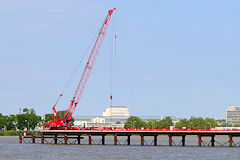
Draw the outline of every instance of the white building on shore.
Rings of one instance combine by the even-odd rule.
[[[232,124],[236,123],[240,123],[240,106],[231,106],[227,109],[226,114],[226,122]]]
[[[101,126],[106,127],[119,127],[123,128],[126,121],[130,116],[130,112],[128,107],[126,106],[111,106],[105,109],[107,110],[104,112],[102,112],[102,116],[74,116],[75,122],[74,121],[74,126],[78,126],[83,127],[83,126],[88,127],[97,127]],[[155,120],[159,121],[165,118],[164,116],[137,116],[141,119],[146,122],[149,120]],[[180,121],[180,118],[172,116],[171,117],[172,121],[174,124]]]
[[[109,106],[111,107],[107,108],[105,112],[102,112],[102,116],[105,117],[120,116],[129,117],[129,108],[126,106]]]

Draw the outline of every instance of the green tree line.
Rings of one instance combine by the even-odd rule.
[[[204,119],[200,117],[193,117],[193,116],[189,119],[185,119],[187,118],[181,119],[177,124],[176,122],[175,127],[196,127],[203,128],[208,127],[212,128],[217,127],[240,127],[240,123],[232,124],[225,123],[221,125],[218,125],[217,121],[215,119],[211,118],[206,118]],[[174,125],[171,118],[170,117],[166,117],[165,119],[159,121],[155,120],[152,120],[144,121],[138,117],[134,116],[132,116],[128,118],[124,124],[125,127],[155,127],[153,128],[160,127],[169,127]]]
[[[218,127],[217,121],[215,119],[211,118],[206,118],[204,119],[200,117],[192,117],[189,119],[185,119],[187,118],[181,119],[177,124],[176,122],[176,127],[197,127],[201,128],[204,127],[208,127],[212,128],[214,127]]]
[[[155,127],[153,128],[158,127],[169,127],[174,125],[171,118],[170,117],[166,117],[165,119],[159,121],[155,120],[149,120],[146,122],[141,119],[140,118],[135,116],[130,116],[132,117],[129,117],[126,121],[124,125],[126,127]]]
[[[0,130],[17,130],[15,129],[24,130],[22,129],[27,128],[27,130],[34,130],[37,125],[42,121],[41,118],[41,116],[36,115],[36,111],[35,113],[34,109],[30,109],[24,108],[23,110],[23,114],[19,114],[15,115],[14,114],[6,115],[6,116],[0,113]]]

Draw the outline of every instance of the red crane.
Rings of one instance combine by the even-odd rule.
[[[82,96],[83,92],[85,88],[91,72],[92,70],[102,44],[106,34],[111,16],[113,12],[116,8],[113,9],[108,11],[108,14],[102,26],[95,42],[93,48],[91,52],[85,68],[82,75],[75,92],[70,104],[68,108],[64,114],[62,118],[61,117],[58,113],[56,109],[55,110],[56,104],[54,105],[53,110],[53,114],[52,121],[48,121],[48,124],[51,128],[60,127],[70,126],[71,124],[67,122],[69,122]],[[58,119],[56,122],[55,119],[55,113],[58,118]],[[62,95],[63,94],[60,94],[60,98]]]

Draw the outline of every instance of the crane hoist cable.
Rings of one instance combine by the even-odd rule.
[[[115,19],[114,23],[115,22],[114,28],[115,32],[114,30],[115,34],[114,39],[115,44],[114,47],[114,51],[115,55],[114,53],[115,57],[115,61],[116,60],[117,52],[117,18],[116,20],[117,16],[117,12],[116,10],[115,17],[114,15]]]
[[[72,81],[74,76],[75,76],[78,71],[78,68],[79,70],[81,63],[82,65],[84,58],[85,60],[86,55],[88,54],[90,49],[93,44],[95,39],[96,39],[98,32],[99,34],[100,28],[95,34],[86,50],[82,56],[80,60],[77,64],[75,68],[67,82],[60,93],[54,106],[56,106],[60,100],[63,95],[63,94],[65,91],[69,86]]]
[[[117,51],[116,47],[117,43],[116,25],[116,12],[114,16],[113,14],[112,20],[113,24],[112,22],[112,34],[111,39],[112,45],[111,43],[110,59],[110,106],[112,106],[113,102],[113,80],[114,64],[114,59],[116,62],[116,55]]]
[[[109,79],[110,77],[110,106],[112,106],[112,97],[113,99],[112,94],[112,85],[113,71],[113,28],[114,20],[114,16],[112,16],[112,25],[109,27],[111,27],[111,31],[110,46],[111,46],[110,49],[110,72],[109,77],[110,75]]]

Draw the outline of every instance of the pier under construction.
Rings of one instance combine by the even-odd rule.
[[[113,138],[112,145],[131,145],[131,136],[140,136],[140,145],[144,146],[145,145],[149,145],[158,146],[158,136],[165,135],[165,137],[168,137],[168,146],[186,146],[186,137],[191,135],[196,136],[196,141],[199,147],[204,146],[210,146],[214,147],[216,143],[220,146],[240,147],[240,130],[41,130],[42,134],[40,136],[34,135],[26,135],[28,136],[19,135],[19,143],[36,143],[36,139],[41,140],[37,143],[46,144],[81,144],[81,140],[84,138],[88,139],[88,145],[97,144],[106,145],[105,140],[106,136],[112,136]],[[228,140],[221,144],[215,140],[216,137],[222,135],[227,136]],[[180,137],[181,141],[178,143],[173,142],[173,137]],[[95,136],[100,137],[100,141],[97,143],[93,140]],[[121,142],[117,139],[120,137],[126,137],[126,141]],[[152,137],[150,142],[146,143],[145,137]],[[209,142],[204,142],[203,140],[206,136]]]

